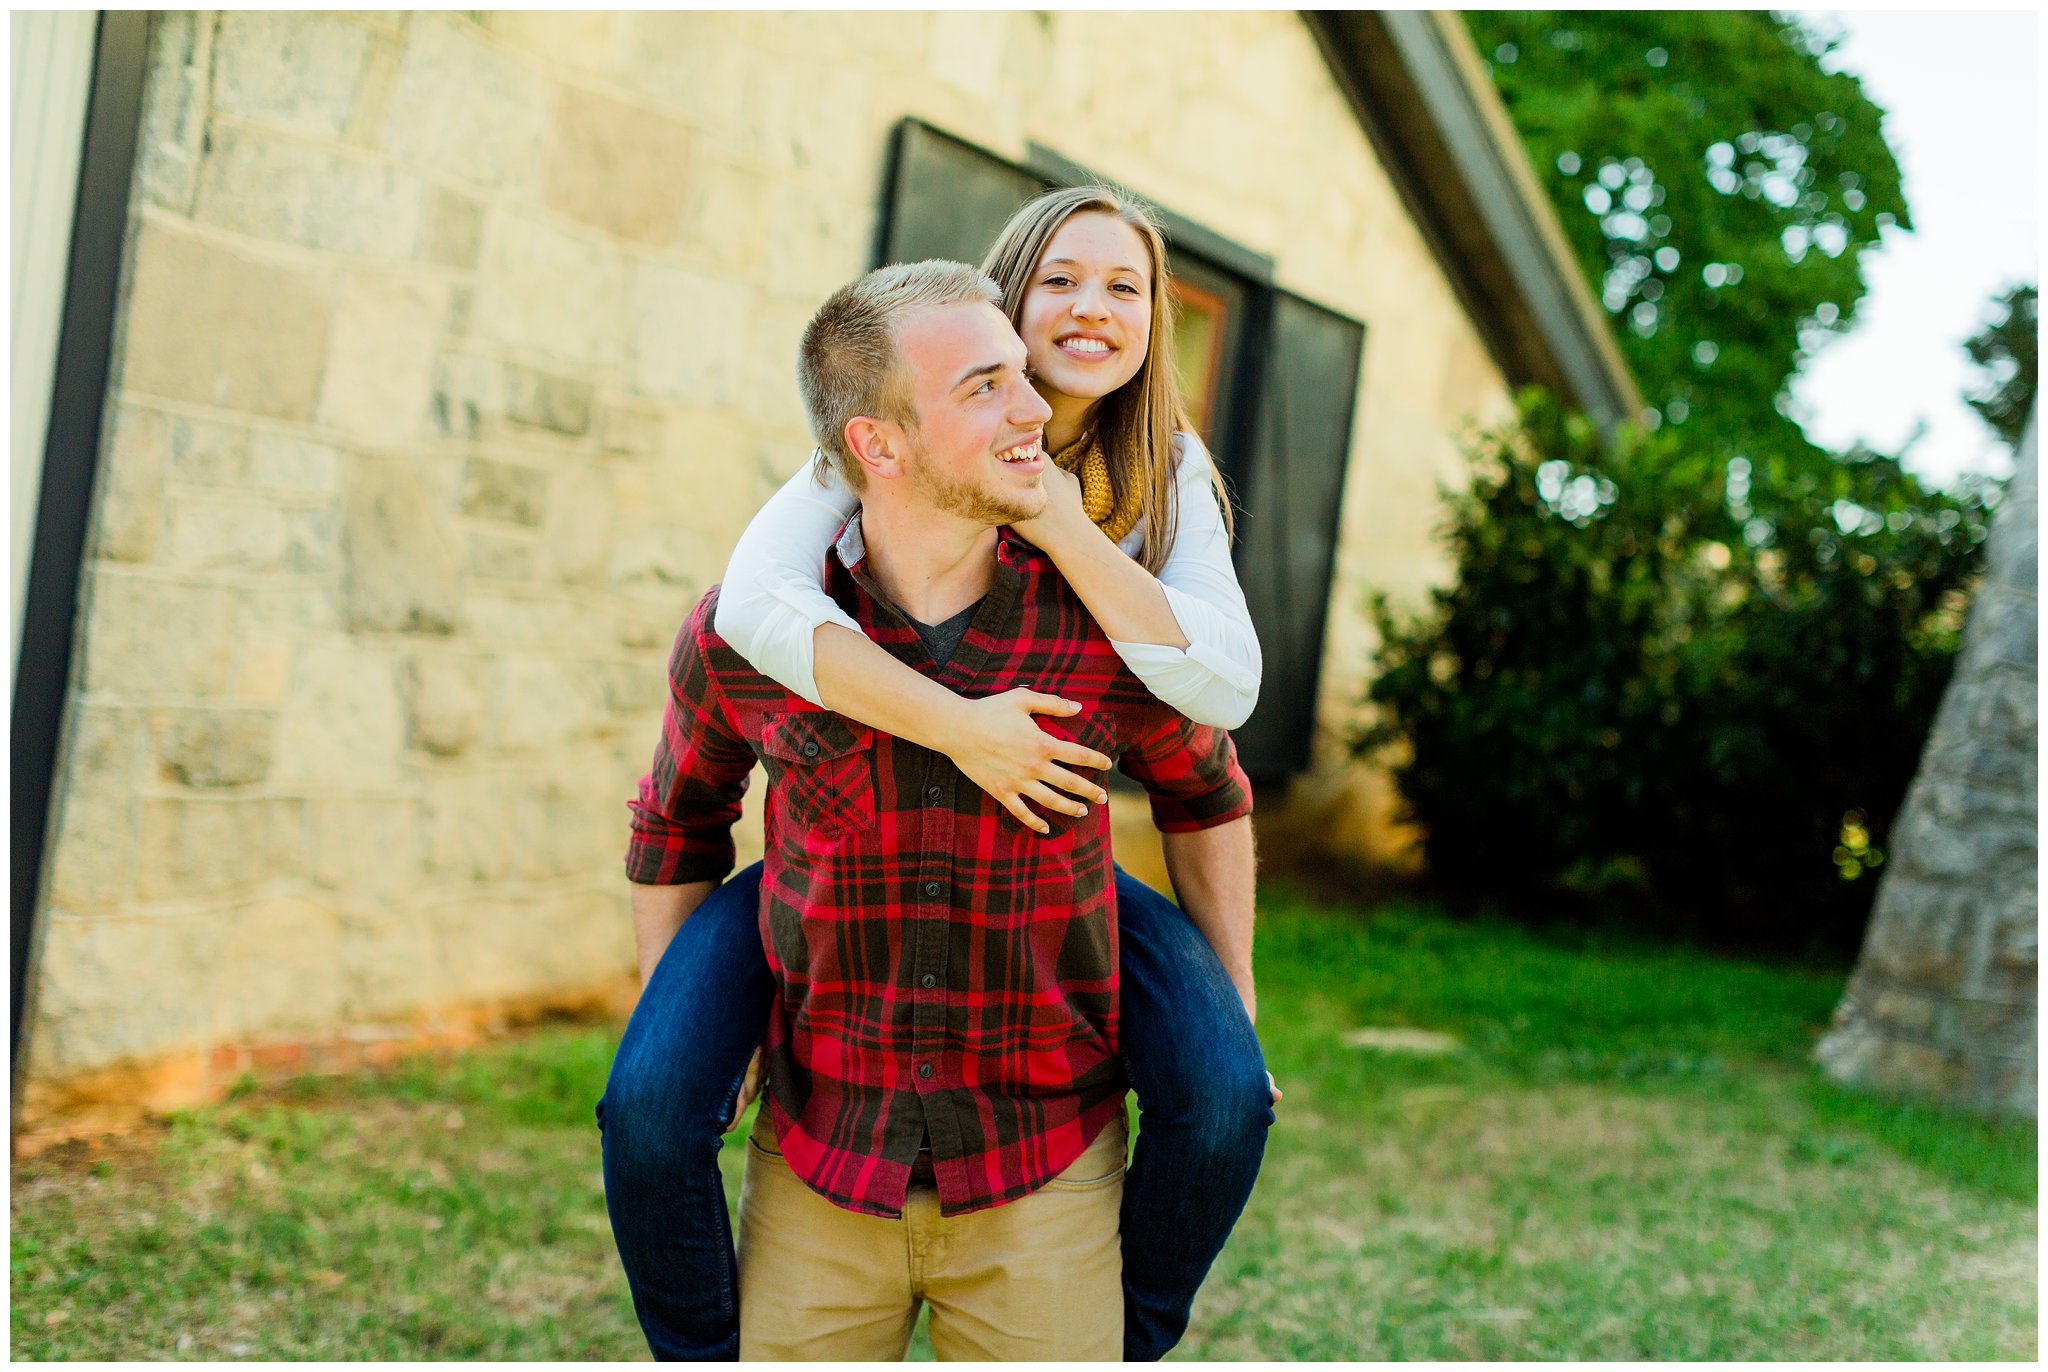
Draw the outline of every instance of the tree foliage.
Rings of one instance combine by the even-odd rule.
[[[1801,355],[1850,326],[1864,288],[1858,260],[1887,227],[1911,228],[1896,162],[1879,129],[1882,115],[1852,75],[1822,70],[1830,41],[1797,21],[1760,11],[1609,11],[1474,11],[1466,19],[1589,279],[1615,322],[1621,350],[1656,415],[1647,422],[1684,428],[1698,451],[1812,463],[1826,459],[1784,414],[1785,386]]]
[[[1423,825],[1430,871],[1453,885],[1525,892],[1529,882],[1582,888],[1618,882],[1641,920],[1683,920],[1804,946],[1818,942],[1846,952],[1862,927],[1885,843],[1949,673],[1988,521],[1985,486],[1966,482],[1956,494],[1925,490],[1891,458],[1860,451],[1765,488],[1747,460],[1724,461],[1677,431],[1627,431],[1603,445],[1585,422],[1533,390],[1522,397],[1519,421],[1472,444],[1470,488],[1447,493],[1456,578],[1420,616],[1397,615],[1375,596],[1381,672],[1368,692],[1376,719],[1356,740],[1361,752],[1388,760],[1409,817]]]
[[[1981,387],[1966,399],[2007,446],[2017,451],[2038,387],[2038,290],[2033,284],[2014,285],[1993,302],[1998,314],[1964,345],[1970,359],[1987,373]]]

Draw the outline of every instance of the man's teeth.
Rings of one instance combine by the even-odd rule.
[[[1093,353],[1106,353],[1109,349],[1109,345],[1101,340],[1086,338],[1070,338],[1063,341],[1061,346],[1068,351]]]
[[[1038,457],[1042,450],[1042,441],[1034,441],[1026,445],[1019,446],[999,455],[1001,461],[1012,463],[1027,462]]]

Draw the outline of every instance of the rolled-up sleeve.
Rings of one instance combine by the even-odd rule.
[[[1124,753],[1118,767],[1147,790],[1155,826],[1164,833],[1191,832],[1217,826],[1253,812],[1252,788],[1239,763],[1229,732],[1169,711],[1155,711],[1149,728]]]
[[[680,630],[669,663],[669,692],[653,762],[629,805],[632,828],[624,865],[628,880],[644,886],[723,880],[736,864],[732,827],[739,818],[755,755],[729,724],[704,651],[718,593],[714,590],[701,599]]]

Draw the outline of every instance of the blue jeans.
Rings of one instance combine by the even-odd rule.
[[[759,863],[735,874],[695,909],[664,953],[629,1021],[598,1109],[608,1212],[642,1329],[657,1360],[734,1360],[738,1352],[737,1268],[717,1156],[752,1052],[761,1039],[774,990],[758,936]],[[1207,941],[1177,905],[1118,869],[1121,1053],[1140,1108],[1140,1129],[1126,1183],[1121,1217],[1126,1361],[1156,1361],[1186,1330],[1192,1299],[1244,1207],[1261,1163],[1271,1111],[1262,1053],[1242,1003]]]

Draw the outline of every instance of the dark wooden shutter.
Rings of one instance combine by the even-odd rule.
[[[1308,770],[1343,485],[1364,336],[1363,325],[1276,290],[1265,343],[1259,403],[1249,430],[1248,449],[1232,465],[1240,490],[1237,567],[1263,653],[1264,671],[1259,703],[1251,718],[1234,735],[1243,765],[1255,778],[1274,779]]]
[[[978,264],[1015,210],[1048,188],[1047,183],[982,151],[910,119],[897,125],[876,266],[938,258]]]

